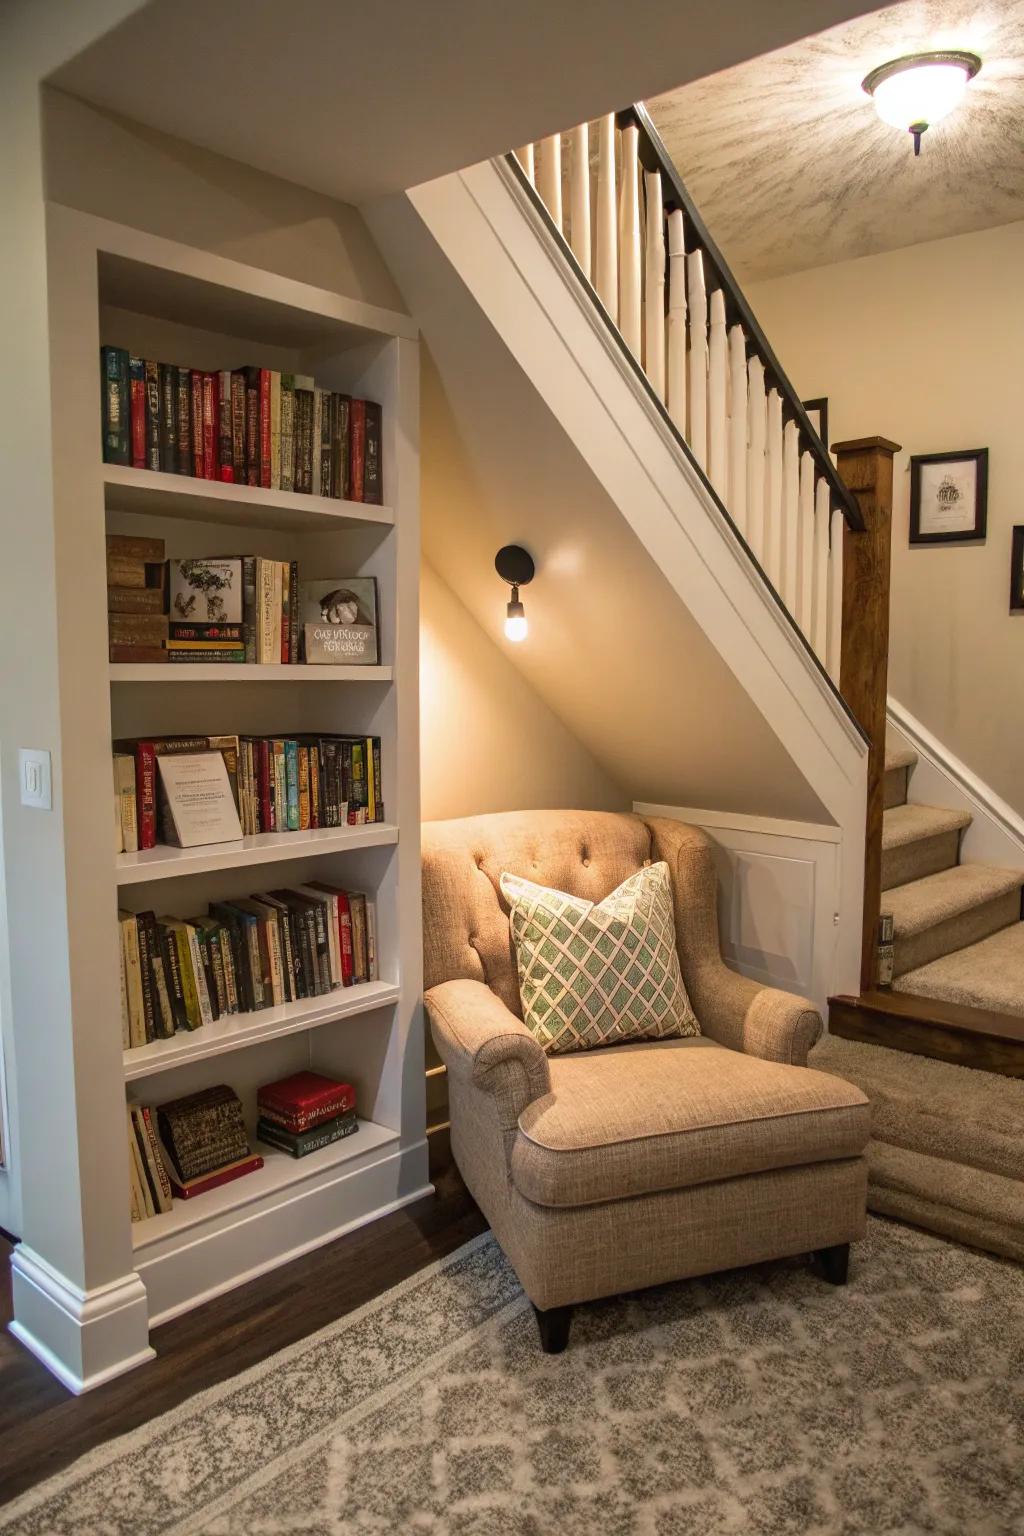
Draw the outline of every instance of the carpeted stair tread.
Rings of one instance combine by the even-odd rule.
[[[1016,923],[980,941],[903,974],[894,981],[894,988],[899,991],[1024,1018],[1024,923]]]
[[[883,817],[882,846],[883,852],[932,837],[961,830],[970,824],[972,818],[969,812],[912,803],[893,807],[885,811]]]
[[[912,749],[887,745],[886,750],[884,768],[886,772],[910,768],[916,765],[919,756]]]
[[[940,922],[959,916],[989,901],[1024,887],[1024,871],[1012,871],[981,864],[961,864],[886,891],[882,908],[893,915],[895,935],[900,938],[918,934]]]

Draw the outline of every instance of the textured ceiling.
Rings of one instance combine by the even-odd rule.
[[[906,0],[687,85],[649,102],[651,113],[683,178],[731,266],[745,280],[775,276],[1024,218],[1024,0]],[[955,113],[925,133],[920,159],[913,158],[911,136],[881,122],[860,83],[872,67],[903,54],[943,47],[965,48],[980,54],[984,65]]]

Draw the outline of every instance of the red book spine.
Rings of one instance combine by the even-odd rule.
[[[351,1084],[338,1083],[319,1090],[314,1094],[297,1095],[295,1091],[283,1085],[284,1091],[279,1091],[275,1085],[269,1085],[258,1092],[257,1103],[259,1109],[273,1118],[308,1124],[313,1121],[336,1117],[353,1109],[355,1105],[355,1094]]]
[[[187,1185],[180,1184],[172,1178],[171,1183],[174,1195],[182,1199],[188,1199],[216,1188],[263,1167],[265,1162],[262,1156],[255,1154],[244,1162],[213,1173],[202,1179],[191,1181]]]
[[[261,368],[259,376],[259,430],[260,438],[259,461],[260,466],[259,483],[261,487],[269,489],[271,485],[271,432],[270,409],[270,370]]]
[[[193,369],[190,374],[191,406],[192,475],[197,478],[205,478],[205,447],[203,427],[203,384],[204,376],[200,371]]]
[[[201,433],[203,460],[203,477],[209,480],[217,480],[219,473],[219,458],[218,407],[219,381],[217,375],[212,373],[203,373],[201,377],[202,409]]]
[[[351,912],[348,896],[338,891],[338,912],[340,955],[343,986],[352,985],[354,980],[354,959],[351,922]]]
[[[130,381],[130,418],[131,462],[133,468],[147,468],[146,445],[146,398],[145,379],[132,377]]]
[[[364,498],[364,481],[366,428],[365,401],[352,399],[349,412],[350,430],[350,451],[349,455],[350,487],[349,499],[361,503]]]
[[[274,830],[270,789],[270,754],[268,741],[262,740],[257,743],[258,751],[258,766],[260,813],[260,831],[269,832]]]
[[[138,842],[140,850],[155,848],[157,839],[156,794],[156,756],[154,743],[142,741],[135,748]]]

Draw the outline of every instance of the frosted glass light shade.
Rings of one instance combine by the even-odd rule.
[[[872,97],[879,117],[888,124],[907,131],[922,130],[946,117],[962,99],[968,82],[978,71],[982,62],[975,54],[947,51],[912,56],[894,61],[871,72],[864,80],[863,87]]]
[[[508,641],[517,642],[524,641],[528,633],[528,621],[523,613],[514,615],[510,614],[505,621],[505,634]]]

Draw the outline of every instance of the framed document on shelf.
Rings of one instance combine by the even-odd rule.
[[[911,456],[910,544],[931,544],[981,541],[986,537],[988,449]]]
[[[190,848],[216,843],[242,840],[243,835],[223,755],[220,751],[158,755],[157,763],[166,804],[165,830],[169,840],[176,846]]]

